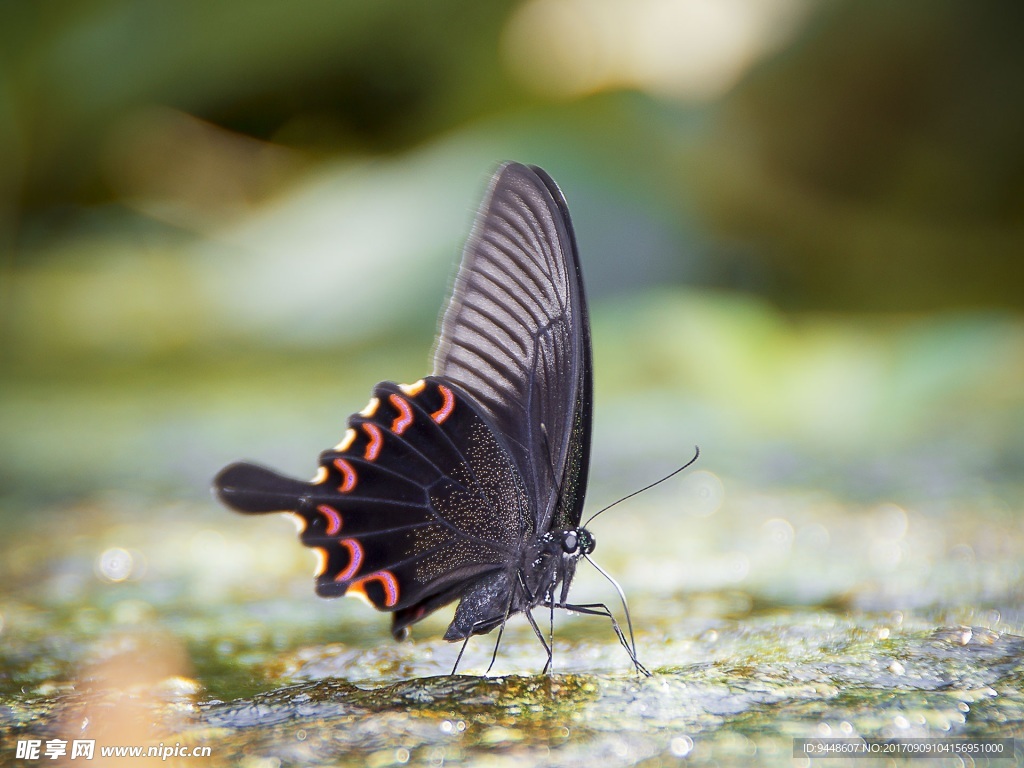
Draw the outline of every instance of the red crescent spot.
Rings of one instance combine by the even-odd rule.
[[[342,525],[342,521],[340,513],[331,507],[326,505],[320,505],[317,509],[327,520],[327,525],[326,534],[329,536],[335,536],[341,529]]]
[[[443,404],[441,408],[431,414],[431,418],[438,424],[442,424],[450,415],[454,407],[455,401],[454,395],[450,389],[442,385],[438,385],[438,389],[443,397]]]
[[[380,583],[385,592],[385,607],[392,607],[397,603],[399,595],[399,589],[397,581],[393,574],[386,570],[381,570],[364,577],[359,580],[356,584],[363,589],[365,595],[365,584],[371,581],[376,581]]]
[[[362,427],[369,437],[370,441],[365,450],[364,458],[369,461],[375,461],[380,452],[382,444],[382,436],[380,430],[376,425],[369,423],[363,423]]]
[[[342,571],[337,574],[334,578],[335,582],[347,581],[353,578],[358,571],[363,557],[363,552],[359,543],[354,539],[343,539],[338,543],[343,547],[348,550],[350,557],[350,561],[347,567]]]
[[[338,458],[333,461],[334,466],[344,475],[344,481],[339,487],[339,492],[346,493],[352,490],[356,484],[357,476],[355,471],[349,463],[345,459]]]
[[[399,412],[399,416],[395,418],[392,424],[391,431],[400,436],[413,422],[413,413],[411,407],[407,401],[395,394],[391,394],[389,399],[392,404]]]

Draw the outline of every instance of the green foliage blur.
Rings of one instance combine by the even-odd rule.
[[[212,746],[212,765],[589,764],[791,765],[794,736],[1005,737],[1022,733],[1024,482],[1024,4],[979,0],[0,0],[0,764],[26,738]],[[438,315],[489,173],[504,159],[542,165],[566,192],[577,235],[594,328],[594,433],[586,512],[611,582],[583,563],[573,584],[573,602],[609,605],[656,678],[637,680],[605,618],[536,616],[553,645],[555,677],[543,675],[543,649],[524,620],[462,647],[441,641],[447,613],[429,616],[412,643],[390,644],[386,617],[348,601],[320,601],[311,587],[312,553],[277,514],[256,521],[225,510],[210,494],[211,479],[227,463],[245,458],[306,478],[381,380],[412,382],[428,374]],[[690,461],[698,444],[700,460],[663,484],[632,495]]]
[[[96,211],[156,196],[198,208],[256,202],[328,162],[408,157],[439,141],[472,142],[482,133],[498,132],[498,148],[518,149],[517,133],[535,133],[533,150],[556,165],[583,166],[576,174],[664,220],[655,253],[666,275],[692,282],[752,290],[789,307],[901,310],[1019,305],[1024,231],[1024,55],[1015,36],[1024,13],[1016,3],[912,2],[728,2],[732,15],[700,11],[701,4],[679,0],[658,18],[652,3],[574,2],[337,2],[81,0],[76,2],[6,3],[0,11],[0,209],[14,270],[28,265],[57,242],[95,228],[132,226],[130,220],[104,217]],[[632,16],[638,29],[662,21],[662,40],[635,39],[628,23],[613,37],[597,26],[618,21]],[[645,75],[640,43],[664,45],[677,60]],[[720,49],[701,52],[692,42],[699,36]],[[578,68],[587,66],[599,74],[579,84]],[[540,50],[517,50],[528,32]],[[703,74],[710,87],[686,82]]]
[[[64,492],[121,485],[141,476],[198,486],[243,443],[285,458],[329,439],[300,423],[331,423],[331,436],[379,378],[413,379],[425,373],[434,324],[475,205],[491,168],[506,158],[540,164],[557,179],[570,200],[595,310],[599,381],[613,409],[643,387],[689,399],[684,443],[734,449],[748,438],[853,446],[836,464],[870,451],[873,437],[943,442],[969,424],[985,437],[984,458],[1016,467],[1022,369],[1019,311],[1024,305],[1024,51],[1018,39],[1024,9],[1009,2],[844,0],[530,0],[526,2],[294,0],[56,0],[0,4],[0,417],[1,481],[9,488]],[[53,480],[53,452],[76,452]],[[654,420],[653,433],[679,432]]]

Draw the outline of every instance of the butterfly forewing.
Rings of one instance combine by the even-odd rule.
[[[529,492],[538,530],[575,527],[580,519],[589,457],[592,392],[589,324],[574,236],[564,200],[555,183],[543,171],[510,162],[496,174],[465,249],[449,307],[445,313],[435,353],[435,373],[458,383],[475,398],[507,445],[523,475]]]

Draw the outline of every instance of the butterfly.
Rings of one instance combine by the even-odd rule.
[[[631,630],[628,644],[611,611],[603,604],[572,605],[567,596],[580,558],[590,559],[596,539],[581,523],[590,460],[593,399],[591,333],[578,252],[565,198],[551,177],[538,167],[506,162],[494,174],[464,250],[450,302],[444,312],[434,352],[433,374],[412,384],[378,383],[366,408],[350,417],[342,442],[321,454],[315,478],[308,484],[246,461],[228,466],[214,480],[220,501],[242,513],[290,512],[298,518],[301,542],[319,556],[315,592],[324,597],[359,596],[377,609],[391,613],[394,638],[405,638],[410,626],[442,607],[459,600],[444,639],[459,642],[501,627],[514,614],[524,613],[547,651],[550,669],[552,648],[530,612],[537,606],[607,616],[638,672],[647,672],[637,660]]]

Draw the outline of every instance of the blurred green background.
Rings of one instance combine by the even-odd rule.
[[[310,587],[311,559],[281,520],[243,521],[209,497],[210,478],[227,462],[247,457],[306,477],[379,380],[411,381],[427,374],[436,321],[485,182],[497,163],[511,159],[543,166],[565,190],[575,222],[593,314],[597,405],[589,508],[597,509],[702,454],[694,470],[595,520],[600,558],[630,593],[642,660],[684,688],[669,702],[658,685],[644,689],[665,724],[624,722],[653,739],[649,754],[682,749],[676,718],[685,706],[689,732],[720,730],[725,755],[746,754],[727,730],[776,735],[770,752],[789,765],[790,736],[823,734],[826,723],[882,736],[912,721],[927,736],[967,723],[968,687],[993,703],[968,734],[1021,720],[1020,684],[971,645],[1024,634],[1021,518],[1024,460],[1024,5],[966,0],[585,0],[345,2],[341,0],[53,0],[0,3],[0,734],[77,717],[76,678],[174,684],[200,725],[221,700],[327,676],[377,684],[447,672],[456,649],[426,640],[444,629],[429,623],[414,644],[383,644],[385,618],[344,601],[318,601]],[[583,673],[628,667],[610,631],[571,621],[556,662]],[[916,721],[903,695],[947,643],[985,669],[918,696]],[[539,672],[538,646],[522,622],[511,622],[500,671]],[[577,576],[576,599],[615,600],[591,571]],[[811,679],[813,709],[775,710]],[[606,727],[613,734],[626,707],[606,688]],[[471,646],[466,669],[486,669],[490,641]],[[872,695],[838,701],[827,691],[851,688]],[[483,733],[485,750],[508,736]],[[112,672],[106,659],[135,659]]]
[[[555,176],[571,202],[594,308],[599,406],[597,457],[612,468],[651,460],[637,445],[655,446],[669,468],[700,442],[710,467],[752,481],[823,482],[848,488],[908,486],[941,492],[946,474],[1015,476],[1022,466],[1024,183],[1024,53],[1015,36],[1024,12],[1014,3],[775,0],[533,0],[529,2],[236,2],[80,1],[4,4],[0,10],[0,311],[3,325],[0,484],[15,507],[126,489],[200,497],[214,469],[240,452],[304,472],[318,445],[329,445],[375,380],[416,378],[426,372],[435,321],[486,176],[504,158],[539,164]],[[649,418],[630,405],[648,391],[663,407]],[[626,440],[639,422],[646,440]]]
[[[1015,3],[907,2],[534,0],[526,3],[176,2],[4,3],[0,25],[0,303],[3,325],[2,482],[7,493],[35,499],[158,482],[190,494],[232,450],[284,458],[323,419],[337,426],[375,380],[424,374],[436,316],[486,175],[503,158],[541,164],[562,184],[572,206],[595,310],[599,393],[655,388],[698,405],[695,420],[649,426],[666,439],[744,454],[743,432],[778,442],[795,437],[827,450],[857,446],[845,470],[864,471],[901,438],[976,443],[978,464],[1020,466],[1021,337],[1018,319],[1024,293],[1024,53],[1015,36],[1024,12]],[[615,453],[632,416],[626,407],[602,419],[600,451]]]

